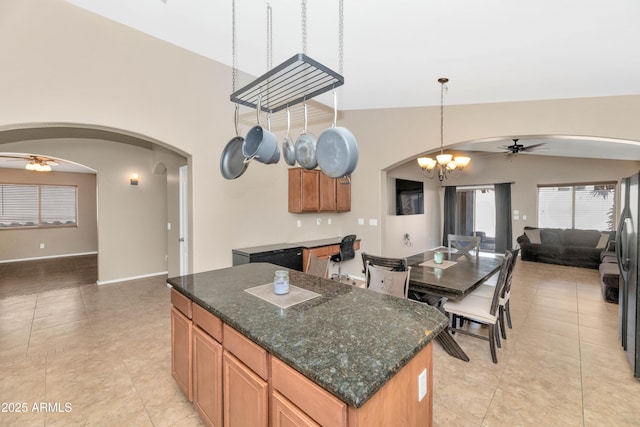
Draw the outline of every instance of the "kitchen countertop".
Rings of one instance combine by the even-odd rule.
[[[322,295],[284,310],[243,290],[273,282],[274,271],[283,268],[265,263],[252,263],[243,265],[167,279],[174,288],[271,353],[346,403],[356,408],[360,407],[385,384],[447,325],[447,319],[433,307],[413,301],[394,297],[312,276],[290,269],[290,284]]]
[[[233,252],[247,254],[247,255],[272,251],[284,250],[298,248],[305,248],[310,249],[318,247],[334,245],[340,245],[340,238],[336,237],[334,238],[329,238],[287,243],[282,243],[265,245],[235,249],[233,249]]]

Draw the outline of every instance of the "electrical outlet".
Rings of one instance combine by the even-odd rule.
[[[378,223],[377,219],[375,219],[371,218],[370,220],[369,218],[369,225],[372,226],[377,226],[378,224]]]
[[[420,402],[426,396],[427,392],[427,374],[426,367],[420,374],[418,377],[418,401]]]
[[[328,218],[327,220],[327,224],[330,225],[332,224],[332,222],[331,218]]]
[[[364,225],[364,218],[358,218],[358,224],[360,225]]]
[[[301,220],[297,220],[296,223],[297,228],[300,228],[301,226]]]
[[[40,243],[40,249],[44,249],[45,247],[45,243]]]
[[[321,218],[319,217],[316,218],[316,223],[317,225],[321,225]]]

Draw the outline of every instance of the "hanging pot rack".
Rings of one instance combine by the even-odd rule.
[[[258,108],[258,98],[261,98],[260,109],[267,113],[275,113],[299,103],[309,100],[321,94],[336,88],[344,84],[344,77],[331,69],[302,53],[298,53],[245,86],[230,95],[230,101],[253,108]]]
[[[343,69],[343,27],[344,9],[343,0],[339,0],[339,73],[316,61],[306,55],[307,37],[307,13],[306,0],[301,0],[302,53],[298,53],[274,68],[272,68],[272,40],[271,9],[268,4],[267,17],[267,49],[268,53],[267,72],[242,88],[236,91],[235,86],[230,97],[231,101],[251,108],[260,109],[268,114],[275,113],[299,103],[305,102],[321,94],[334,89],[344,84]]]

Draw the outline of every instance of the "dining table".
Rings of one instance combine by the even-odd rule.
[[[479,256],[459,253],[443,248],[439,250],[430,250],[407,257],[407,262],[411,269],[409,284],[410,297],[434,306],[443,311],[442,306],[446,300],[458,300],[463,298],[499,271],[502,263],[503,256],[498,254],[480,253]],[[469,358],[446,328],[436,338],[449,355],[469,362]],[[435,260],[437,252],[441,254],[437,256],[439,263]]]

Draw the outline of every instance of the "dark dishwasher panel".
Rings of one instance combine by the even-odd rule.
[[[253,253],[249,253],[237,250],[233,250],[233,265],[239,265],[249,263],[262,262],[266,262],[295,270],[302,271],[302,250],[301,246],[296,248],[279,249]]]

